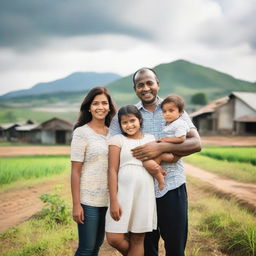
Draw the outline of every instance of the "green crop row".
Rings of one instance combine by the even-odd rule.
[[[16,181],[21,180],[26,180],[34,178],[44,177],[55,174],[59,174],[68,169],[70,163],[67,156],[31,156],[27,157],[2,157],[0,163],[0,186],[2,185],[9,184]]]
[[[216,159],[221,160],[225,160],[231,162],[242,162],[251,163],[252,165],[256,165],[256,147],[205,147],[200,154],[206,156]]]

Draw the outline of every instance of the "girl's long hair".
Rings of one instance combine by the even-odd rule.
[[[104,94],[107,97],[109,105],[109,111],[105,119],[105,124],[108,128],[112,119],[116,113],[116,109],[112,99],[108,91],[105,87],[95,87],[91,89],[86,96],[83,101],[80,108],[80,113],[77,121],[74,127],[75,130],[76,128],[84,125],[92,120],[92,116],[90,112],[89,111],[91,104],[95,97],[98,95]]]

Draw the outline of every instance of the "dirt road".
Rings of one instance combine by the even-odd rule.
[[[246,205],[250,208],[252,209],[256,209],[256,185],[243,183],[228,179],[224,178],[212,173],[204,171],[204,170],[187,163],[185,165],[186,175],[188,175],[199,179],[207,183],[213,187],[216,190],[222,193],[235,198],[241,203],[245,204]]]
[[[70,150],[69,146],[7,146],[1,147],[0,145],[0,156],[11,156],[34,155],[41,155],[62,154],[69,154]],[[202,138],[201,136],[202,145],[209,145],[232,146],[256,146],[256,136],[237,137],[219,136],[206,136],[208,137],[203,136]]]
[[[44,155],[63,154],[70,154],[70,150],[69,146],[5,146],[1,147],[0,145],[0,156],[16,156],[35,155]]]
[[[0,233],[10,227],[20,223],[28,219],[33,215],[41,210],[43,206],[43,204],[39,198],[39,196],[52,190],[56,184],[61,184],[68,185],[69,181],[67,176],[61,180],[53,180],[44,184],[36,185],[29,187],[21,188],[23,189],[12,190],[8,192],[0,193]]]

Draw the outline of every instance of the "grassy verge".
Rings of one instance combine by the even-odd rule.
[[[53,156],[34,156],[12,157],[2,157],[0,164],[0,188],[5,185],[18,181],[33,179],[59,174],[67,170],[70,165],[70,163],[67,156],[59,155]]]
[[[256,166],[252,165],[249,163],[231,162],[220,160],[215,159],[205,156],[203,156],[199,154],[195,154],[188,156],[185,161],[198,167],[214,173],[219,174],[225,177],[233,179],[239,181],[249,183],[256,183]]]
[[[231,199],[227,200],[218,198],[207,188],[197,179],[193,178],[189,178],[190,187],[191,185],[198,191],[197,200],[190,203],[190,208],[189,212],[190,220],[190,229],[192,233],[190,237],[191,238],[190,243],[197,243],[197,254],[193,255],[209,255],[206,250],[213,246],[218,248],[219,251],[228,255],[237,256],[256,256],[256,226],[255,215],[251,214],[245,209],[237,205],[235,201]],[[219,255],[219,253],[215,253],[214,255]]]

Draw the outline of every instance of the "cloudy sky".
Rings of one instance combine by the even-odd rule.
[[[0,0],[0,94],[15,90],[29,88],[39,82],[51,81],[68,75],[77,71],[113,72],[123,75],[128,75],[143,66],[153,67],[161,63],[165,63],[180,59],[184,59],[228,73],[237,78],[256,82],[256,23],[254,18],[256,11],[256,0],[161,0],[157,1],[149,0],[131,0],[127,1],[113,0],[4,0]]]

